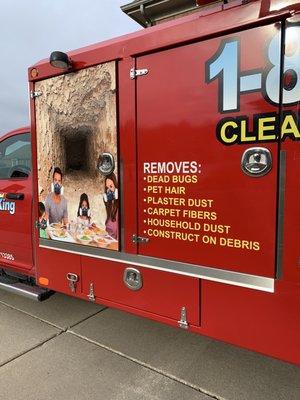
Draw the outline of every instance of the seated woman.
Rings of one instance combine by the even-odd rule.
[[[53,181],[51,185],[51,193],[49,193],[45,201],[45,207],[47,216],[49,223],[61,223],[65,226],[68,222],[67,200],[63,195],[62,177],[62,173],[59,167],[55,167],[53,174]]]

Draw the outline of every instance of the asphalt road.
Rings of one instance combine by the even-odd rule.
[[[131,315],[58,294],[43,303],[37,303],[30,300],[0,291],[0,399],[23,400],[86,400],[133,400],[137,399],[166,400],[210,400],[214,399],[239,400],[300,400],[300,367],[266,357],[229,345]]]

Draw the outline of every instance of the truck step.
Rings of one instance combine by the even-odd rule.
[[[5,276],[0,276],[0,289],[29,298],[38,301],[42,301],[48,299],[54,292],[50,290],[39,287],[35,285],[32,285],[20,282],[19,280],[11,277]]]

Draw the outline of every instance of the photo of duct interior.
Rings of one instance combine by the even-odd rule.
[[[44,80],[36,83],[35,89],[43,94],[36,98],[36,120],[38,167],[38,181],[39,201],[44,202],[51,188],[53,168],[58,167],[62,170],[63,178],[64,195],[68,202],[68,208],[69,220],[76,219],[80,195],[84,192],[88,194],[93,221],[101,226],[105,225],[106,211],[102,196],[105,189],[104,178],[97,168],[99,156],[105,152],[111,153],[115,161],[115,168],[114,172],[117,178],[118,163],[117,155],[116,91],[115,62],[111,62]]]

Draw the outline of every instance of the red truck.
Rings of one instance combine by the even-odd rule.
[[[300,365],[300,255],[298,241],[300,214],[298,199],[300,183],[299,114],[300,88],[300,32],[299,1],[237,1],[210,8],[148,29],[67,53],[53,52],[50,57],[29,68],[31,127],[12,132],[0,140],[0,231],[1,287],[37,298],[44,298],[55,291],[116,308],[263,353]]]

